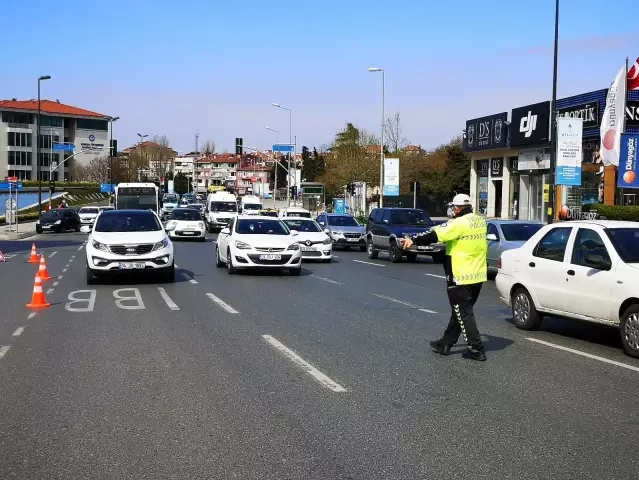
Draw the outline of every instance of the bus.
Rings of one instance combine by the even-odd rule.
[[[159,215],[159,208],[160,204],[159,200],[160,190],[156,184],[150,183],[120,183],[115,186],[115,209],[132,209],[151,210]]]

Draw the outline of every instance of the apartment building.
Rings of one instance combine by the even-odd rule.
[[[260,153],[244,155],[239,162],[237,168],[237,172],[236,191],[240,194],[250,194],[263,191],[254,184],[269,184],[273,163],[271,158],[266,154]]]
[[[197,192],[206,192],[211,185],[230,187],[236,188],[236,176],[239,157],[228,153],[221,154],[212,154],[201,158],[198,162],[198,177]]]
[[[68,177],[74,163],[85,165],[97,156],[106,156],[110,155],[109,132],[110,116],[50,100],[41,100],[40,105],[41,114],[40,137],[36,142],[37,130],[38,104],[37,100],[13,100],[0,100],[0,177],[13,176],[25,180],[36,180],[39,162],[41,180],[73,180]],[[40,147],[38,163],[36,161],[38,142]]]

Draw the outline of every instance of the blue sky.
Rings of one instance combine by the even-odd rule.
[[[285,0],[229,2],[218,0],[113,0],[106,2],[32,0],[28,3],[8,2],[3,6],[3,61],[0,70],[0,99],[36,97],[36,77],[49,73],[53,78],[43,85],[43,97],[120,117],[114,133],[122,148],[137,141],[136,133],[167,135],[176,151],[194,150],[194,133],[200,131],[200,141],[214,140],[220,151],[233,149],[235,137],[243,136],[245,145],[268,149],[277,136],[263,128],[265,124],[281,131],[280,142],[288,141],[288,113],[271,106],[274,101],[293,110],[293,132],[299,145],[318,146],[329,143],[347,121],[376,134],[381,120],[381,77],[366,70],[375,65],[386,69],[386,114],[401,113],[405,134],[411,142],[430,149],[460,133],[466,119],[487,115],[551,98],[554,0],[508,2],[492,0],[429,1],[325,0],[318,2]],[[639,56],[639,28],[631,12],[635,2],[628,0],[561,0],[559,96],[567,96],[607,87],[628,55],[632,61]]]

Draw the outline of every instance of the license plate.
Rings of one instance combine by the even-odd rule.
[[[185,232],[181,232],[185,235],[193,235],[196,233],[193,231],[183,231]]]
[[[301,251],[310,252],[308,251],[313,251],[317,250],[313,247],[301,247]]]
[[[145,269],[146,265],[145,263],[141,262],[130,263],[126,263],[122,262],[123,263],[119,263],[119,269],[124,270],[141,269]]]
[[[49,229],[53,227],[49,225],[48,225],[43,225],[42,228],[45,229]]]
[[[431,246],[418,246],[418,250],[431,250],[434,248]]]
[[[346,241],[349,242],[357,242],[360,240],[357,238],[347,238]]]
[[[267,255],[260,255],[259,258],[261,260],[281,260],[281,255],[275,254],[269,254]]]

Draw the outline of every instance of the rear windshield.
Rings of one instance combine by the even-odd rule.
[[[46,219],[53,218],[58,218],[62,217],[62,212],[61,212],[58,210],[52,210],[48,212],[47,212],[42,215],[42,218]]]
[[[84,207],[79,210],[80,215],[81,214],[97,214],[99,213],[99,209],[98,208]]]
[[[171,219],[176,220],[191,220],[196,221],[201,220],[201,216],[199,212],[193,209],[174,209],[171,213]]]
[[[291,217],[308,218],[312,218],[310,213],[309,212],[287,211],[286,214],[287,217]]]
[[[312,220],[288,220],[288,219],[283,222],[292,230],[296,230],[300,232],[321,232],[322,230],[316,222]]]
[[[237,212],[237,203],[231,201],[227,202],[211,201],[210,206],[210,211],[215,212]]]
[[[347,227],[354,226],[359,226],[358,222],[354,218],[350,216],[345,215],[343,216],[328,216],[327,219],[329,225],[334,226]]]
[[[113,215],[115,214],[106,214],[100,215],[94,228],[94,232],[131,232],[158,231],[162,230],[162,226],[154,215],[149,213],[132,213]]]
[[[531,223],[530,224],[524,223],[515,223],[511,224],[501,224],[501,228],[505,241],[527,241],[543,226],[541,224]]]

